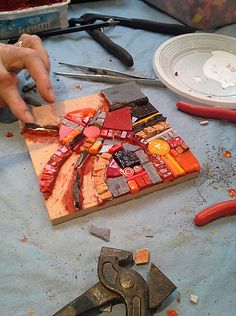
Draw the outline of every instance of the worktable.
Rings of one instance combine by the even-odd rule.
[[[202,165],[202,170],[198,178],[180,184],[110,208],[52,227],[48,218],[42,195],[40,194],[34,170],[23,138],[20,134],[18,122],[8,124],[0,123],[0,202],[1,208],[0,235],[1,239],[0,282],[0,316],[51,315],[73,299],[80,295],[97,281],[96,269],[98,257],[102,246],[112,247],[134,251],[140,248],[149,247],[152,261],[177,285],[177,290],[156,315],[164,316],[168,310],[174,309],[182,316],[235,316],[236,270],[236,241],[235,232],[236,216],[223,218],[198,229],[193,223],[194,215],[202,209],[213,204],[230,199],[227,194],[227,190],[236,186],[235,172],[236,168],[236,141],[234,124],[217,120],[209,120],[209,124],[202,127],[199,123],[200,119],[177,111],[175,104],[179,97],[167,89],[142,86],[142,90],[150,100],[169,120],[174,127],[190,146]],[[171,36],[116,26],[109,34],[115,42],[128,49],[134,59],[134,67],[129,70],[91,39],[87,33],[69,34],[45,40],[44,43],[50,56],[52,71],[61,70],[58,61],[110,68],[135,74],[153,77],[152,59],[157,47]],[[175,21],[168,16],[137,0],[118,0],[114,1],[100,1],[74,5],[69,7],[69,17],[78,17],[84,13],[91,12],[128,17],[134,17],[166,22]],[[96,93],[110,85],[76,80],[52,76],[52,82],[58,101]],[[90,225],[111,229],[111,239],[108,243],[89,234]],[[217,33],[236,36],[236,24],[217,29]],[[125,315],[124,306],[118,305],[113,308],[113,313],[103,315]],[[190,303],[190,293],[200,296],[197,304]],[[143,265],[137,270],[145,276],[148,269],[148,265]],[[223,150],[230,150],[233,156],[227,159],[223,155]],[[14,136],[7,139],[5,135],[10,130]],[[180,303],[176,298],[180,292]]]

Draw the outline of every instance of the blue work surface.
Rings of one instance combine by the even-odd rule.
[[[151,259],[179,288],[156,315],[166,315],[167,310],[174,309],[182,316],[235,316],[236,270],[236,236],[235,231],[236,217],[223,218],[198,229],[193,223],[194,216],[198,211],[215,203],[230,199],[227,195],[227,190],[236,186],[235,174],[236,166],[236,149],[235,124],[211,119],[206,127],[199,124],[200,119],[177,111],[175,104],[179,97],[167,89],[148,87],[142,87],[143,91],[154,105],[166,116],[174,127],[190,146],[202,165],[202,170],[198,178],[126,203],[119,205],[52,227],[42,197],[24,139],[20,134],[18,122],[10,124],[0,124],[0,181],[1,209],[0,234],[1,238],[0,283],[0,316],[50,315],[81,294],[97,281],[96,269],[98,257],[102,246],[114,247],[134,251],[139,248],[149,247],[151,254]],[[155,51],[169,36],[117,26],[108,34],[115,42],[128,49],[134,58],[135,64],[132,70],[128,70],[117,59],[110,55],[85,33],[71,34],[45,40],[45,44],[51,58],[52,70],[65,70],[58,65],[58,61],[87,65],[105,67],[140,75],[153,76],[152,59]],[[170,17],[137,0],[100,1],[70,6],[69,17],[78,17],[87,11],[121,16],[142,18],[166,22],[174,21]],[[52,76],[52,80],[58,101],[96,93],[108,85],[75,80]],[[111,241],[107,243],[89,234],[89,228],[91,224],[111,229]],[[236,35],[236,25],[231,25],[216,31],[221,34]],[[114,307],[112,314],[104,313],[104,315],[125,315],[125,308],[121,305]],[[199,296],[198,304],[194,304],[190,302],[190,293]],[[145,277],[148,270],[148,265],[136,268]],[[233,156],[227,159],[223,155],[223,150],[230,150]],[[9,130],[15,135],[10,138],[4,137]],[[180,301],[176,300],[178,291],[180,295]],[[81,89],[76,88],[79,84]]]

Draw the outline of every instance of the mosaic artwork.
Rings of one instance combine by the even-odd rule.
[[[25,137],[39,182],[39,187],[45,200],[50,220],[55,224],[111,206],[178,183],[197,176],[200,170],[200,164],[186,143],[161,113],[149,101],[134,82],[114,86],[103,90],[99,94],[72,100],[68,100],[57,104],[47,105],[33,109],[37,124],[25,124],[22,128],[22,133]]]

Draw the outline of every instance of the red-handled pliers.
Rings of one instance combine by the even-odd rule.
[[[196,105],[192,104],[182,101],[178,101],[176,104],[177,108],[182,111],[192,115],[206,118],[210,118],[224,120],[230,121],[236,123],[236,111],[218,107],[214,108],[205,106]]]
[[[205,209],[200,212],[195,216],[194,221],[195,225],[200,226],[202,226],[211,222],[218,218],[232,215],[236,214],[236,200],[228,200],[230,201],[226,201],[216,204],[215,204]]]

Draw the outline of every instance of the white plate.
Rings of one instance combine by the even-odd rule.
[[[154,70],[158,78],[169,88],[178,94],[198,102],[214,106],[236,109],[236,84],[232,81],[232,86],[223,87],[221,82],[212,78],[205,70],[206,62],[209,67],[209,59],[213,57],[216,51],[219,51],[218,55],[222,53],[222,57],[214,60],[218,62],[222,60],[217,66],[217,71],[222,71],[222,66],[219,70],[220,65],[224,65],[223,70],[227,71],[230,64],[231,70],[231,74],[236,81],[236,68],[232,66],[236,60],[236,39],[232,37],[217,34],[207,33],[196,33],[177,36],[166,41],[159,47],[155,53],[153,63]],[[230,58],[227,63],[227,59],[229,56],[234,58]]]

